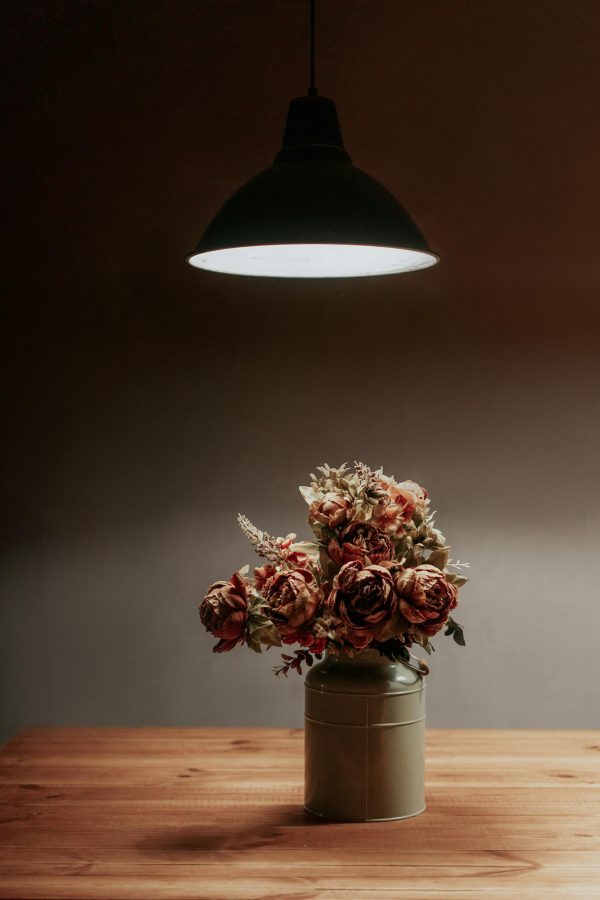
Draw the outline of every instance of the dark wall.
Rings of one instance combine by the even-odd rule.
[[[430,683],[432,722],[444,725],[597,725],[599,604],[596,570],[600,519],[599,425],[600,170],[600,6],[595,0],[472,2],[381,0],[319,0],[317,83],[337,103],[346,145],[355,163],[385,183],[409,209],[443,260],[435,269],[389,278],[318,282],[234,278],[193,271],[183,260],[220,204],[235,188],[270,162],[278,147],[289,99],[306,91],[306,4],[300,0],[29,2],[4,0],[3,97],[6,145],[3,172],[8,214],[3,232],[4,501],[1,653],[3,734],[24,723],[299,723],[302,682],[276,683],[269,670],[276,660],[242,652],[216,660],[196,622],[195,605],[207,584],[253,558],[234,522],[240,508],[269,531],[303,531],[305,508],[295,488],[318,463],[360,459],[427,484],[456,556],[474,564],[461,612],[469,647],[440,646]],[[577,692],[567,659],[576,648]]]

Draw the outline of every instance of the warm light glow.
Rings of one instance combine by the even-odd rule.
[[[376,246],[336,244],[279,244],[281,245],[247,246],[210,251],[193,255],[188,260],[193,266],[211,271],[248,276],[314,278],[358,277],[390,274],[420,269],[434,265],[438,258],[432,254],[415,250]]]

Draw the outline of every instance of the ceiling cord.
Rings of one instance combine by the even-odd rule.
[[[317,91],[315,83],[315,0],[310,0],[310,81],[308,91],[308,96],[317,96]]]

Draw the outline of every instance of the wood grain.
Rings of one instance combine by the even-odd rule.
[[[0,751],[0,898],[17,900],[193,898],[197,900],[367,900],[374,898],[424,900],[543,898],[600,898],[600,732],[452,730],[428,732],[427,811],[421,817],[393,823],[341,824],[319,821],[302,811],[303,741],[302,730],[248,729],[24,729]]]

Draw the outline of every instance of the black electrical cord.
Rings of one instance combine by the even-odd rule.
[[[308,92],[308,96],[317,96],[317,91],[315,83],[315,4],[316,0],[310,0],[310,80]]]

